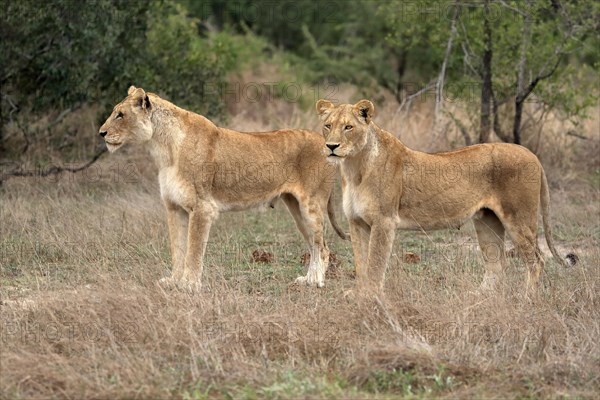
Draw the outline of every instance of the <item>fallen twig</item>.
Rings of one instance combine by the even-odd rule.
[[[74,173],[79,172],[88,168],[92,165],[107,151],[107,147],[103,147],[95,154],[91,160],[82,165],[77,167],[63,166],[52,166],[46,169],[42,170],[27,170],[17,169],[0,175],[0,183],[8,177],[46,177],[52,175],[58,174],[64,172],[69,172]]]

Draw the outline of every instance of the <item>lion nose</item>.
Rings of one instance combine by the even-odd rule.
[[[341,145],[339,144],[328,144],[330,143],[326,144],[327,147],[332,151],[333,151]]]
[[[99,133],[102,138],[103,138],[107,135],[107,131],[100,131]]]

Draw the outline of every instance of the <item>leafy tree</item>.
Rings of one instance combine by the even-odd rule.
[[[366,89],[381,85],[395,91],[398,80],[396,70],[402,70],[403,65],[395,48],[386,42],[385,38],[389,31],[385,18],[377,12],[376,2],[351,2],[344,0],[337,0],[322,2],[311,0],[244,0],[233,2],[222,0],[181,0],[193,16],[202,21],[201,30],[209,30],[231,28],[239,32],[251,31],[268,39],[276,49],[283,49],[290,53],[289,59],[296,65],[300,65],[305,73],[304,79],[314,83],[328,81],[354,83]]]
[[[47,113],[50,108],[62,110],[77,106],[88,100],[98,98],[100,93],[115,87],[116,76],[136,53],[145,29],[145,9],[147,5],[143,2],[123,2],[99,1],[92,3],[77,3],[67,0],[59,0],[46,3],[42,8],[35,0],[3,1],[0,19],[0,31],[3,39],[0,43],[0,79],[1,85],[0,136],[4,132],[5,122],[24,110],[32,115]]]
[[[91,2],[75,2],[71,0],[54,0],[42,6],[33,0],[3,1],[0,19],[0,28],[3,39],[0,43],[0,80],[1,84],[0,145],[4,145],[3,134],[9,122],[14,122],[22,131],[28,144],[36,139],[30,135],[50,135],[51,128],[72,110],[89,103],[99,104],[99,119],[103,118],[116,101],[122,98],[131,83],[165,95],[175,102],[213,117],[221,115],[223,108],[221,100],[206,90],[208,86],[222,84],[226,73],[235,63],[235,54],[228,36],[224,34],[198,35],[198,21],[187,17],[185,9],[172,1],[141,0],[137,1],[102,0]],[[58,115],[47,129],[31,131],[27,127],[39,117],[51,114]],[[19,157],[22,150],[4,149],[5,156]]]
[[[535,99],[574,119],[585,116],[585,112],[597,99],[597,92],[591,91],[582,94],[571,82],[576,75],[572,69],[573,63],[590,64],[597,63],[600,58],[596,33],[600,10],[598,3],[594,1],[565,2],[540,0],[520,1],[487,0],[476,3],[457,0],[442,2],[427,0],[407,6],[403,3],[391,3],[382,5],[379,11],[388,16],[389,24],[396,27],[389,41],[395,46],[409,51],[413,54],[425,47],[434,48],[427,55],[430,64],[438,68],[447,61],[448,67],[447,79],[457,82],[477,81],[481,85],[480,112],[480,141],[486,141],[490,130],[490,115],[494,117],[493,127],[500,138],[520,143],[521,119],[524,104],[535,90]],[[503,131],[498,111],[498,107],[511,101],[515,102],[512,137]],[[446,60],[442,52],[451,35],[451,17],[453,8],[459,10],[454,48]],[[425,60],[412,56],[410,68],[417,69]],[[429,72],[422,74],[425,82],[434,74]]]
[[[211,117],[222,115],[224,106],[220,98],[212,95],[225,85],[225,73],[234,67],[236,59],[233,44],[228,35],[215,33],[205,36],[198,35],[198,19],[187,17],[187,10],[179,4],[166,2],[153,4],[148,20],[144,53],[131,71],[139,85],[143,87],[154,88],[179,105]]]

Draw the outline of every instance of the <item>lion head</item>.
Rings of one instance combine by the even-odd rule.
[[[115,106],[110,116],[100,128],[99,133],[101,137],[105,140],[108,150],[113,152],[126,143],[139,143],[151,140],[153,132],[151,120],[151,112],[152,107],[149,97],[143,89],[132,86],[128,90],[128,95],[125,99]]]
[[[326,142],[323,152],[331,161],[356,155],[364,148],[368,141],[369,126],[372,120],[374,112],[374,106],[369,100],[362,100],[353,105],[348,104],[344,104],[336,106],[329,101],[325,100],[319,100],[316,104],[316,109],[323,123],[323,132]]]

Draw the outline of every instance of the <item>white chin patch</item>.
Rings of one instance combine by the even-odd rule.
[[[118,144],[114,144],[106,143],[107,148],[110,153],[111,153],[117,150],[118,148],[122,146],[122,143]]]
[[[330,163],[334,164],[338,164],[342,159],[341,157],[337,156],[327,156],[327,161]]]

